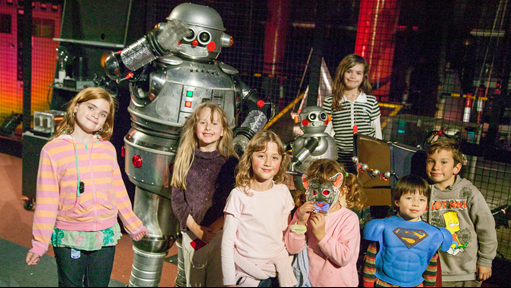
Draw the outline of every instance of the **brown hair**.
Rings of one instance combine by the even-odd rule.
[[[317,179],[320,183],[325,184],[333,181],[330,178],[340,172],[344,177],[342,186],[347,187],[346,198],[347,208],[354,208],[358,210],[362,208],[365,201],[365,196],[363,192],[362,185],[355,174],[351,173],[348,174],[342,165],[335,161],[330,159],[316,159],[310,163],[309,167],[306,170],[305,175],[307,175],[307,179]],[[304,194],[304,190],[301,194]]]
[[[199,105],[187,119],[181,131],[181,136],[173,167],[173,173],[171,182],[171,186],[178,187],[186,190],[186,178],[195,156],[195,150],[198,146],[198,140],[195,132],[195,128],[200,119],[199,120],[200,114],[203,109],[210,108],[210,118],[212,122],[215,115],[218,113],[223,129],[223,135],[219,140],[217,148],[221,155],[225,157],[234,156],[238,157],[234,150],[232,142],[233,138],[233,133],[229,126],[225,112],[219,105],[209,101],[207,101]]]
[[[441,138],[429,145],[426,150],[428,156],[429,155],[433,154],[437,151],[444,150],[449,151],[453,154],[452,155],[454,162],[455,167],[458,163],[462,163],[463,159],[463,155],[460,148],[459,144],[456,140],[448,138]]]
[[[284,146],[279,136],[274,132],[270,130],[262,130],[255,134],[253,138],[249,142],[246,150],[243,154],[238,164],[238,173],[236,177],[236,188],[243,188],[245,192],[249,195],[250,182],[254,175],[252,168],[252,156],[255,152],[264,151],[267,149],[267,144],[271,142],[276,143],[278,147],[278,153],[281,155],[282,159],[279,170],[273,178],[276,184],[283,183],[286,179],[287,168],[291,160],[289,155],[287,154]]]
[[[355,54],[350,54],[343,58],[339,64],[336,70],[332,92],[333,96],[332,105],[332,110],[337,111],[342,109],[342,106],[340,102],[344,94],[345,86],[343,79],[345,73],[350,69],[358,64],[362,64],[364,67],[364,78],[359,88],[363,92],[369,95],[372,94],[372,87],[369,81],[369,67],[367,62],[362,56]]]
[[[70,101],[67,103],[68,107],[63,120],[56,128],[53,138],[56,138],[63,134],[72,134],[74,131],[76,120],[74,111],[76,106],[87,101],[98,99],[102,99],[108,102],[110,106],[107,118],[101,130],[95,132],[104,140],[109,140],[113,133],[114,121],[114,117],[116,106],[116,99],[110,95],[110,93],[103,88],[99,87],[90,87],[82,90]]]
[[[409,174],[401,177],[398,181],[394,189],[393,193],[393,197],[394,201],[399,201],[402,195],[419,193],[421,195],[426,196],[429,200],[431,193],[431,188],[427,181],[421,177],[413,174]]]

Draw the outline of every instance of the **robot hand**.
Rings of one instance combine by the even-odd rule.
[[[128,47],[121,51],[115,53],[111,52],[103,63],[107,76],[113,80],[120,81],[132,78],[134,74],[133,72],[148,64],[158,57],[164,56],[173,53],[180,52],[182,48],[180,48],[179,43],[183,38],[187,36],[190,32],[186,23],[177,19],[172,19],[164,23],[160,23],[157,28],[151,31],[146,35]]]
[[[191,33],[186,23],[177,19],[171,19],[173,20],[168,20],[165,24],[161,24],[162,28],[161,33],[157,37],[158,43],[165,49],[169,51],[168,53],[165,53],[165,55],[169,54],[170,52],[174,53],[183,51],[185,49],[182,47],[180,47],[179,43],[183,38],[187,36]]]

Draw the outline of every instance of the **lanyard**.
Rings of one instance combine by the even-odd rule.
[[[76,143],[74,143],[75,160],[76,164],[77,174],[78,183],[77,190],[77,197],[80,197],[80,193],[84,193],[84,184],[81,180],[80,182],[80,175],[78,162],[77,155],[76,147]],[[85,147],[88,152],[88,148],[86,144],[85,143]]]
[[[80,193],[84,193],[84,182],[80,181],[80,177],[78,161],[77,156],[76,143],[74,143],[74,150],[75,158],[77,173],[78,184],[77,185],[77,197],[80,197]],[[99,142],[99,137],[96,141],[91,144],[92,145],[95,143]],[[88,148],[87,144],[84,144],[87,151],[89,151]],[[89,160],[90,158],[92,156],[89,156]]]

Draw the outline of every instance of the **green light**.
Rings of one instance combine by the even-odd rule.
[[[187,97],[193,97],[193,91],[187,91],[186,94]]]

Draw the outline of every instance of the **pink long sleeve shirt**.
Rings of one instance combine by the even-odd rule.
[[[325,219],[325,229],[326,235],[320,242],[313,236],[311,224],[308,222],[306,234],[299,234],[290,231],[290,227],[286,230],[284,239],[289,253],[294,254],[298,253],[305,247],[306,235],[308,238],[307,246],[309,259],[309,279],[313,287],[357,287],[359,282],[356,264],[358,258],[360,246],[360,235],[359,220],[357,215],[349,209],[342,207],[341,209],[328,215]],[[299,211],[296,211],[290,225],[296,224],[299,218]]]
[[[42,148],[37,181],[36,204],[33,226],[32,252],[41,256],[47,251],[50,242],[54,227],[65,230],[76,231],[100,231],[111,227],[117,223],[117,216],[119,215],[128,233],[132,235],[140,233],[146,230],[141,221],[133,212],[131,203],[126,190],[117,161],[115,147],[108,141],[103,141],[95,137],[92,142],[86,145],[76,142],[70,135],[64,135],[49,142]],[[86,185],[84,191],[78,198],[77,193],[78,175],[75,154],[75,145],[78,162],[80,180]]]

